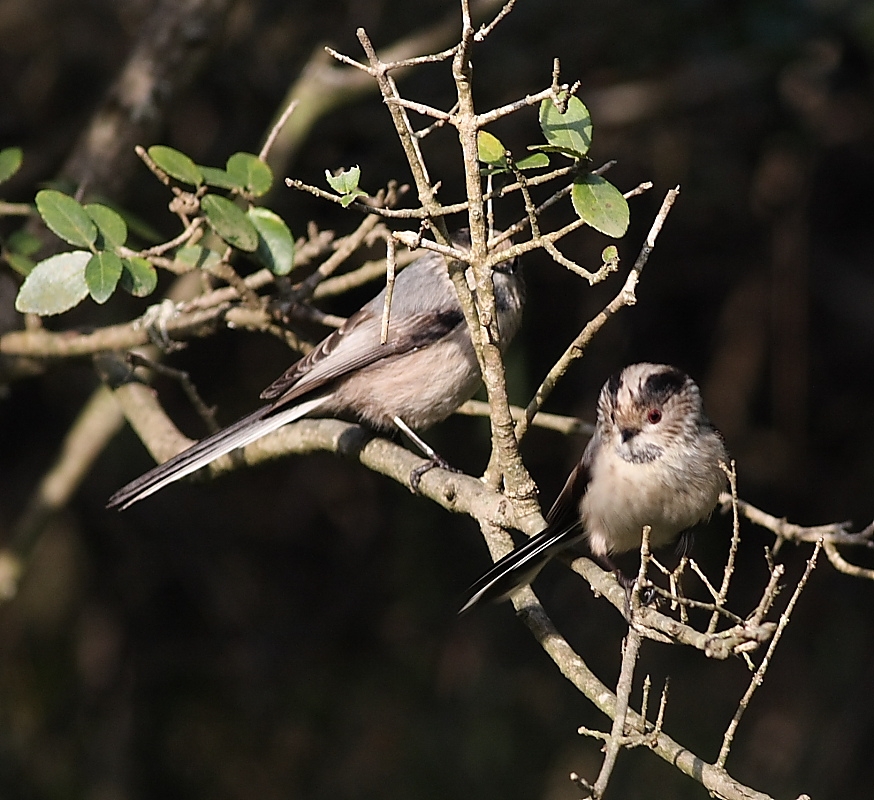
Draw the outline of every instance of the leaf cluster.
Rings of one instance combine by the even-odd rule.
[[[599,175],[586,171],[585,167],[589,162],[588,153],[591,146],[593,127],[589,111],[576,96],[560,97],[558,103],[546,98],[540,104],[539,118],[540,128],[548,144],[530,145],[531,155],[516,161],[496,136],[485,130],[478,131],[478,155],[481,162],[487,165],[483,172],[490,175],[550,167],[549,153],[570,158],[577,169],[571,192],[573,206],[579,218],[598,231],[614,238],[621,238],[627,230],[630,216],[627,202],[620,191],[611,183]]]
[[[152,295],[158,284],[158,269],[163,268],[175,273],[196,270],[209,271],[239,255],[269,269],[275,276],[288,275],[294,266],[294,239],[284,220],[268,208],[255,205],[255,200],[267,194],[274,182],[270,166],[253,154],[238,152],[228,158],[224,169],[199,165],[182,152],[167,146],[156,144],[140,155],[155,175],[170,187],[175,195],[171,206],[185,226],[182,234],[171,242],[146,248],[130,247],[130,230],[124,212],[101,203],[84,203],[56,189],[42,189],[35,197],[36,211],[45,224],[58,238],[74,248],[34,263],[30,259],[39,243],[22,231],[10,238],[3,254],[12,267],[26,276],[15,302],[17,311],[45,316],[66,312],[90,296],[97,304],[105,303],[119,288],[138,298]],[[0,177],[11,175],[21,162],[21,150],[0,151]],[[211,241],[202,240],[203,222],[214,235]]]

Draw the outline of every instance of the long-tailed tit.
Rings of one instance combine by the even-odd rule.
[[[644,526],[650,526],[650,542],[653,549],[664,546],[710,515],[727,480],[719,462],[728,462],[722,437],[705,415],[698,387],[685,373],[669,365],[641,363],[628,366],[610,378],[600,392],[595,433],[546,517],[547,528],[503,558],[472,586],[462,612],[479,602],[505,598],[532,581],[551,557],[576,544],[584,541],[595,559],[612,570],[610,556],[640,548]]]
[[[229,451],[245,446],[284,425],[307,415],[350,417],[377,429],[423,429],[445,419],[474,394],[481,382],[480,369],[458,298],[443,255],[429,252],[399,273],[394,286],[387,342],[380,342],[386,290],[382,291],[260,394],[267,404],[219,432],[204,439],[123,487],[110,498],[107,506],[125,508],[202,467]],[[524,285],[518,264],[512,259],[499,264],[492,274],[501,344],[506,345],[518,331],[524,300]],[[471,240],[465,229],[452,236],[455,246],[467,249]]]

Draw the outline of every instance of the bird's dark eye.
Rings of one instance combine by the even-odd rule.
[[[657,408],[651,408],[647,413],[647,420],[652,424],[656,424],[660,422],[662,418],[662,412]]]

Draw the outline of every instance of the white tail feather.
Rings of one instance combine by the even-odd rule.
[[[254,419],[246,423],[247,418],[201,441],[122,488],[109,500],[109,506],[124,509],[205,466],[223,455],[249,444],[287,424],[305,416],[323,404],[331,395],[325,395],[304,402],[261,419]]]

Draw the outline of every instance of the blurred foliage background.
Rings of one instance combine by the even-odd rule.
[[[470,520],[453,517],[386,480],[328,454],[296,458],[208,484],[174,486],[122,515],[102,509],[108,494],[150,465],[144,449],[127,428],[104,454],[71,505],[42,535],[18,597],[0,608],[0,794],[6,800],[167,798],[570,798],[579,796],[566,774],[596,775],[598,746],[576,735],[578,725],[605,726],[502,605],[456,620],[462,590],[487,566],[487,552]],[[480,110],[546,87],[555,56],[593,114],[595,162],[618,159],[609,179],[624,190],[651,179],[656,189],[632,202],[632,228],[619,250],[629,267],[667,187],[683,188],[638,289],[639,304],[610,323],[551,399],[547,410],[592,418],[596,393],[607,375],[632,360],[667,360],[693,373],[738,462],[741,495],[772,513],[803,524],[871,518],[874,468],[874,286],[870,189],[874,173],[874,3],[849,0],[601,0],[523,0],[475,55],[475,85]],[[817,570],[741,729],[728,768],[739,780],[774,796],[859,797],[868,794],[874,731],[872,584],[836,574],[826,563]],[[203,163],[222,164],[234,150],[256,150],[292,83],[322,42],[358,58],[358,25],[382,48],[458,11],[452,0],[235,0],[214,24],[187,32],[205,51],[152,134]],[[3,199],[30,201],[38,185],[69,171],[72,148],[162,3],[151,0],[5,0],[0,6],[0,146],[22,145],[26,163]],[[97,380],[89,363],[62,363],[6,389],[0,403],[0,538],[5,538]],[[526,263],[530,295],[525,326],[509,356],[513,399],[522,404],[575,333],[617,291],[619,278],[594,290],[543,257]],[[642,661],[657,685],[672,676],[666,731],[710,760],[749,676],[742,662],[710,663],[700,653],[648,643]],[[284,166],[284,173],[321,186],[325,169],[360,164],[369,191],[407,173],[385,109],[372,91],[323,116]],[[293,357],[274,340],[228,331],[174,355],[228,424]],[[547,570],[536,587],[560,628],[606,682],[615,681],[623,626],[617,615],[560,565]],[[705,790],[644,751],[622,753],[610,796],[702,798]],[[176,234],[166,192],[131,155],[102,190],[169,236]],[[584,444],[535,429],[524,442],[524,455],[548,505]],[[454,417],[428,436],[438,450],[466,471],[484,468],[488,441],[485,421]],[[282,186],[270,202],[299,236],[309,221],[347,233],[357,218]],[[747,526],[732,603],[743,614],[765,578],[762,550],[773,538]],[[446,69],[429,67],[403,77],[405,95],[443,108],[451,105],[452,87]],[[458,145],[437,136],[425,149],[444,198],[459,198]],[[695,555],[717,575],[731,528],[718,514],[697,540]],[[141,312],[121,300],[61,317],[61,324],[103,325]],[[518,152],[538,137],[534,111],[506,120],[493,131]],[[596,264],[605,239],[583,231],[563,247],[582,263]],[[203,435],[177,386],[158,383],[168,406],[193,435]],[[14,278],[0,275],[0,331],[20,325],[11,307]],[[797,576],[809,551],[785,547],[778,555]],[[336,303],[341,314],[366,299],[366,292]]]

